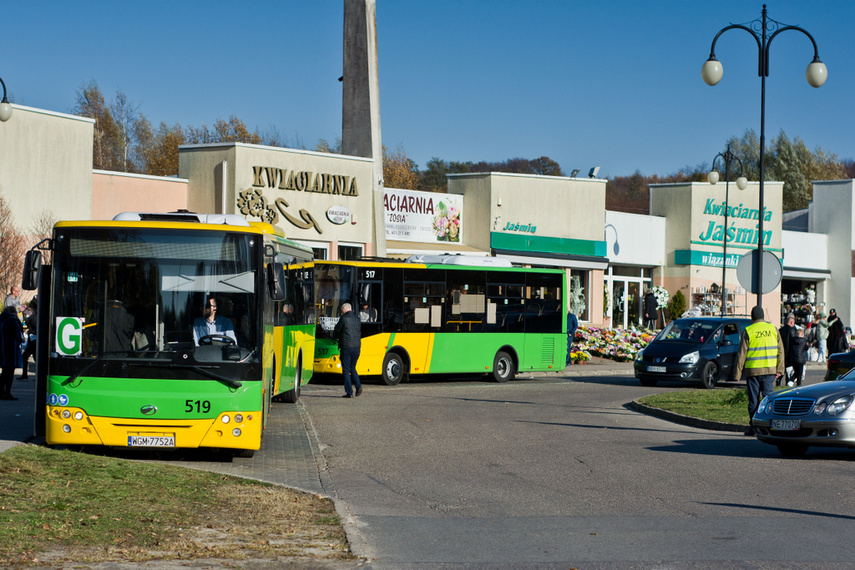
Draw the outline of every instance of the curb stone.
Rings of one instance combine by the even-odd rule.
[[[711,430],[737,432],[742,432],[749,426],[745,425],[726,423],[692,417],[679,414],[642,404],[637,401],[632,401],[625,405],[627,407],[636,411],[662,419],[687,426]]]

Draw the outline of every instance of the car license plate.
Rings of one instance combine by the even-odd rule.
[[[128,447],[175,447],[175,436],[173,435],[156,436],[128,435]]]
[[[647,371],[650,372],[656,372],[663,373],[667,372],[667,368],[664,366],[652,366],[652,365],[647,367]]]
[[[800,429],[800,420],[772,420],[771,429],[778,431],[796,431]]]

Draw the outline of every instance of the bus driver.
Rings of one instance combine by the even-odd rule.
[[[229,318],[217,315],[217,299],[213,296],[208,296],[203,311],[203,316],[194,320],[193,330],[194,342],[198,346],[203,338],[212,336],[227,337],[231,339],[236,346],[237,342],[232,322]],[[210,343],[211,339],[206,342]]]

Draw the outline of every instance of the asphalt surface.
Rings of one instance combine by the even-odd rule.
[[[342,518],[355,555],[371,559],[375,545],[369,544],[351,516],[348,504],[340,498],[328,474],[326,460],[310,417],[302,403],[294,404],[277,403],[272,407],[270,428],[262,444],[262,450],[253,458],[234,458],[202,452],[195,454],[182,453],[178,459],[160,456],[156,458],[171,464],[259,480],[333,498]],[[11,392],[20,399],[13,401],[0,401],[0,452],[23,443],[40,444],[44,442],[34,437],[35,382],[31,372],[30,381],[17,380],[18,371]],[[588,363],[571,367],[559,373],[542,374],[558,377],[632,376],[632,363],[619,363],[602,359],[595,359]],[[677,417],[665,417],[665,419],[691,425],[694,419]],[[707,429],[734,430],[738,428],[724,424],[718,426],[702,425]],[[326,393],[333,395],[337,394],[334,386],[326,385]],[[821,365],[812,364],[811,368],[817,373]],[[639,411],[650,412],[638,406]]]

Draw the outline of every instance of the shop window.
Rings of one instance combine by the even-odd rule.
[[[569,298],[568,302],[570,309],[577,317],[581,321],[589,321],[589,303],[590,299],[589,286],[589,271],[585,270],[578,270],[572,269],[570,273],[568,296]]]
[[[318,247],[312,247],[313,254],[315,260],[327,260],[327,249]]]
[[[338,260],[343,261],[349,261],[356,260],[361,258],[363,253],[362,246],[338,245]]]

